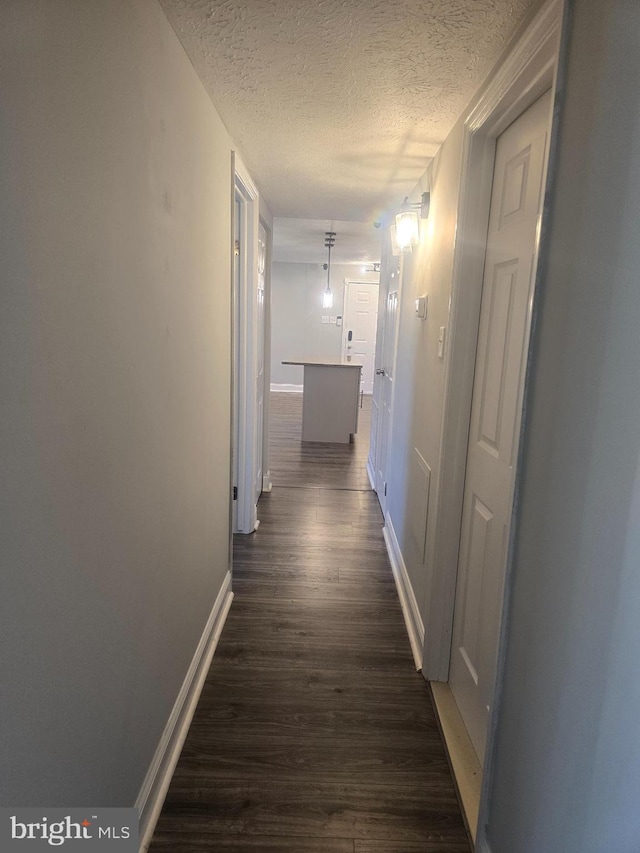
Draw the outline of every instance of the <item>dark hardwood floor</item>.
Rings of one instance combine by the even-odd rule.
[[[340,490],[347,489],[369,490],[370,486],[366,471],[371,415],[371,397],[365,397],[359,415],[359,427],[353,445],[301,442],[302,405],[302,394],[272,393],[270,399],[272,411],[270,439],[270,456],[269,463],[274,485],[294,487],[316,487]]]
[[[358,437],[353,445],[300,444],[301,399],[299,395],[272,394],[271,468],[274,488],[259,501],[260,528],[252,535],[235,537],[233,585],[236,594],[151,845],[151,852],[326,853],[467,853],[471,850],[425,681],[415,670],[381,531],[382,515],[364,471],[368,446],[368,412],[365,407]]]

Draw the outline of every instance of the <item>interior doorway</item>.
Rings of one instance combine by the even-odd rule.
[[[234,425],[232,433],[233,531],[239,533],[252,533],[258,526],[257,503],[262,490],[263,478],[265,355],[265,326],[266,318],[265,283],[266,232],[259,219],[259,198],[257,189],[241,160],[235,155],[234,160],[233,255],[234,357],[233,405]]]
[[[481,765],[484,760],[490,711],[493,703],[504,584],[530,326],[538,229],[542,206],[551,112],[551,95],[549,91],[521,115],[497,138],[475,368],[454,615],[453,636],[449,683]]]
[[[381,278],[379,297],[380,314],[379,333],[379,343],[376,354],[372,403],[370,453],[367,465],[370,480],[377,495],[384,515],[386,507],[389,455],[390,450],[394,379],[399,319],[399,306],[401,279],[401,267],[398,259],[389,254]]]

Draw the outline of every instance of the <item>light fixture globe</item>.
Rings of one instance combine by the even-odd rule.
[[[413,247],[417,245],[419,241],[419,233],[418,216],[416,212],[412,210],[410,211],[402,211],[396,215],[396,240],[401,251],[404,252],[411,252]]]
[[[425,219],[429,216],[430,196],[429,192],[423,192],[419,203],[410,203],[406,197],[399,212],[395,217],[395,221],[391,228],[392,254],[397,255],[411,253],[414,246],[418,245],[420,236],[419,227],[419,217]]]

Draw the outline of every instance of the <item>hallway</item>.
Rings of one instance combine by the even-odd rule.
[[[381,532],[382,514],[365,478],[368,428],[366,407],[355,444],[348,446],[299,445],[300,395],[271,394],[271,465],[274,487],[259,503],[260,528],[253,536],[236,537],[234,548],[234,600],[151,846],[152,852],[229,851],[296,853],[468,853],[470,848],[425,682],[415,669]]]

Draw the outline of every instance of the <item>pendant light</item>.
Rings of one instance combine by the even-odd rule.
[[[327,280],[326,287],[323,293],[323,297],[322,304],[323,308],[333,308],[333,295],[330,284],[331,250],[335,243],[336,233],[337,232],[329,231],[325,233],[325,242],[324,244],[328,251],[327,263],[322,266],[327,272]]]

